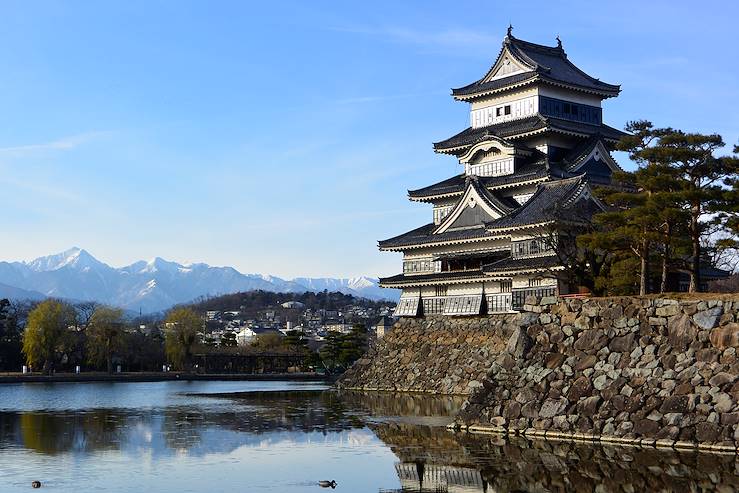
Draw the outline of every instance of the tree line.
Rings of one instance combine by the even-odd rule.
[[[284,351],[302,354],[306,368],[344,369],[363,354],[367,343],[367,331],[362,325],[355,326],[349,334],[330,333],[321,353],[310,350],[306,336],[301,331],[290,331],[283,337],[275,333],[260,334],[249,347],[237,347],[235,333],[225,332],[218,346],[204,334],[204,317],[190,307],[176,307],[169,311],[162,322],[141,327],[137,320],[127,320],[121,309],[92,303],[71,304],[64,301],[51,299],[39,303],[29,302],[13,302],[3,299],[0,303],[0,371],[18,371],[22,365],[27,365],[31,371],[51,374],[57,371],[73,372],[76,366],[113,373],[119,364],[127,371],[159,371],[166,364],[177,370],[192,371],[196,353],[221,352],[274,352]]]
[[[714,267],[732,271],[736,268],[739,228],[739,146],[735,146],[731,155],[717,155],[726,145],[719,134],[690,133],[671,128],[657,128],[647,120],[629,122],[625,129],[630,133],[617,144],[617,150],[626,152],[637,167],[633,172],[614,172],[611,186],[596,187],[596,196],[605,208],[605,212],[586,206],[566,211],[546,235],[553,238],[571,284],[582,286],[597,295],[644,294],[669,291],[669,277],[678,271],[687,273],[689,280],[688,292],[703,291],[702,271]]]

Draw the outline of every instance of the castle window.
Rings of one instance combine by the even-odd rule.
[[[504,114],[506,115],[510,115],[511,113],[511,107],[510,105],[506,105],[505,107],[504,105]]]
[[[496,109],[496,117],[498,117],[502,116],[502,112],[503,108],[501,107],[497,108]]]
[[[505,281],[501,281],[500,284],[500,291],[505,293],[507,292],[511,292],[512,290],[512,280],[507,280]]]
[[[531,254],[535,254],[539,253],[539,245],[538,241],[535,240],[530,242],[529,253]]]
[[[447,286],[436,286],[435,289],[435,296],[439,297],[442,296],[446,296],[447,294]]]

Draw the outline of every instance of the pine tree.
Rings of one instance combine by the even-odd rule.
[[[679,183],[679,191],[674,194],[676,205],[687,214],[687,232],[690,243],[690,293],[701,290],[700,268],[703,255],[701,241],[713,232],[712,226],[718,225],[722,213],[736,206],[727,199],[727,191],[724,184],[736,179],[739,168],[734,157],[717,157],[713,155],[725,145],[721,136],[717,134],[686,133],[680,130],[666,129],[659,134],[657,144],[640,151],[640,156],[651,163],[670,170],[674,177]]]

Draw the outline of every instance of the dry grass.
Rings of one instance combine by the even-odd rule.
[[[594,296],[581,298],[583,299],[598,300],[612,300],[635,299],[673,299],[681,301],[708,301],[712,300],[731,301],[739,301],[739,293],[693,293],[675,292],[673,293],[650,294],[643,296],[632,295],[624,296],[616,296],[598,297]]]

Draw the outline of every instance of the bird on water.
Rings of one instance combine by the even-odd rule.
[[[319,481],[319,486],[326,488],[330,487],[331,489],[335,488],[337,484],[335,480],[327,481],[329,480],[323,480]]]

